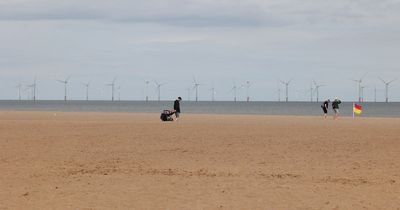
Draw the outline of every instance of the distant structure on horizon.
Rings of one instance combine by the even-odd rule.
[[[86,101],[90,100],[89,99],[89,92],[90,82],[82,84],[86,87]]]
[[[230,93],[233,92],[234,96],[234,97],[233,101],[236,102],[237,100],[237,93],[238,89],[244,88],[243,87],[243,85],[242,85],[238,87],[237,86],[235,81],[234,80],[233,85],[232,89],[228,92]]]
[[[323,87],[326,85],[319,84],[314,80],[313,79],[314,86],[315,84],[315,89],[317,96],[316,95],[317,99],[316,97],[317,102],[319,102],[319,88]]]
[[[358,84],[358,102],[363,102],[363,98],[361,97],[363,97],[362,94],[363,96],[362,90],[363,92],[362,88],[362,84],[363,80],[367,74],[368,73],[364,74],[360,79],[356,80],[356,79],[351,80],[355,82]]]
[[[389,101],[389,85],[398,79],[394,79],[390,81],[388,81],[388,82],[383,79],[379,77],[379,78],[385,85],[385,102],[388,103]]]
[[[289,91],[289,86],[292,81],[292,79],[288,81],[284,81],[280,80],[282,84],[284,84],[286,88],[285,91],[286,89],[286,97],[285,101],[288,102],[289,100],[289,95],[288,97]]]
[[[151,81],[146,80],[145,83],[145,93],[146,97],[145,95],[145,101],[148,102],[149,100],[148,86],[150,82]]]
[[[250,87],[253,85],[249,82],[251,81],[246,81],[246,101],[249,102],[250,100]]]
[[[111,88],[111,101],[114,101],[115,88],[116,82],[116,76],[111,83],[105,85],[112,87]]]
[[[273,101],[286,102],[290,102],[289,92],[293,101],[321,102],[320,93],[321,87],[325,87],[328,85],[317,82],[318,80],[312,79],[309,87],[305,90],[300,91],[291,86],[293,82],[293,78],[287,81],[278,79],[274,81],[277,83],[277,89],[268,91],[268,97],[273,96]],[[379,89],[379,84],[371,85],[365,85],[364,77],[368,74],[364,74],[360,79],[349,79],[348,82],[350,85],[356,83],[357,85],[358,96],[351,101],[368,102],[391,102],[389,94],[389,89],[397,79],[386,80],[381,77],[375,77],[375,82],[380,81],[386,86]],[[226,90],[225,94],[219,95],[217,100],[230,101],[244,101],[248,102],[252,101],[251,94],[253,83],[248,80],[237,83],[233,80],[233,86]],[[12,100],[30,100],[37,101],[37,90],[38,84],[36,75],[32,83],[19,82],[10,87],[18,94],[10,96]],[[100,92],[96,92],[96,86],[93,86],[89,80],[88,82],[77,83],[81,89],[82,94],[79,98],[87,101],[91,100],[90,94],[97,94],[93,98],[102,100],[107,97],[107,89],[103,86],[98,87]],[[186,89],[179,89],[182,95],[187,94],[185,101],[199,101],[199,87],[205,85],[201,83],[193,76],[193,84],[190,80]],[[147,101],[152,100],[157,101],[161,101],[161,88],[168,83],[160,83],[154,79],[156,93],[153,100],[151,93],[152,87],[148,85],[152,82],[147,80],[143,80],[145,85],[144,96],[142,91],[139,99]],[[121,100],[121,86],[116,86],[116,76],[111,83],[104,84],[111,88],[111,101]],[[71,75],[62,80],[55,80],[64,85],[64,101],[68,101]],[[211,88],[205,88],[208,96],[206,100],[216,101],[217,92],[213,82]],[[83,96],[85,86],[85,99]],[[383,99],[383,90],[384,94],[385,99]]]
[[[161,87],[167,84],[165,83],[160,83],[157,81],[155,81],[156,86],[156,90],[158,94],[158,101],[162,100],[161,99]]]
[[[72,76],[68,76],[65,80],[56,80],[59,82],[64,84],[64,101],[67,101],[67,86],[69,81],[71,77]],[[35,96],[34,97],[35,99]]]
[[[195,94],[195,101],[198,102],[198,92],[199,86],[204,85],[199,83],[198,83],[195,77],[193,77],[194,87],[196,96]]]

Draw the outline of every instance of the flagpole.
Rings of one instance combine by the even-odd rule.
[[[353,118],[355,118],[355,114],[354,110],[355,106],[355,102],[353,102],[352,111]]]

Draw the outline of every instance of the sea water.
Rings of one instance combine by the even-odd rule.
[[[107,101],[18,101],[4,100],[0,102],[0,111],[52,111],[75,112],[126,112],[149,113],[160,113],[163,109],[173,109],[173,101],[113,101],[115,102]],[[262,115],[290,115],[313,116],[322,115],[321,102],[218,102],[202,101],[198,102],[188,101],[181,101],[181,110],[182,114],[186,113],[207,114],[239,114]],[[400,117],[400,102],[384,103],[365,102],[367,103],[360,103],[363,107],[363,112],[362,116],[369,117]],[[342,116],[352,116],[352,102],[343,102],[340,107],[340,112]],[[331,107],[329,108],[330,114],[332,113]]]

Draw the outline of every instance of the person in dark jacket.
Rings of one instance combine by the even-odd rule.
[[[332,102],[332,106],[334,113],[334,114],[333,118],[336,119],[338,118],[339,114],[339,104],[341,104],[341,100],[338,99],[338,98],[334,98],[336,99]]]
[[[325,101],[324,102],[321,106],[321,107],[323,110],[324,114],[324,118],[326,118],[328,113],[329,103],[330,103],[330,99],[328,99]]]
[[[178,121],[180,114],[181,111],[180,106],[180,101],[183,99],[180,97],[178,97],[178,99],[174,101],[174,109],[176,118]]]

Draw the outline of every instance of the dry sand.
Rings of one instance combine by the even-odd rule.
[[[267,209],[400,209],[400,119],[360,119],[342,118],[336,121],[314,117],[200,115],[184,115],[179,123],[163,123],[158,120],[158,114],[89,113],[18,112],[0,112],[0,209],[158,209],[167,210],[234,209],[242,210]]]

